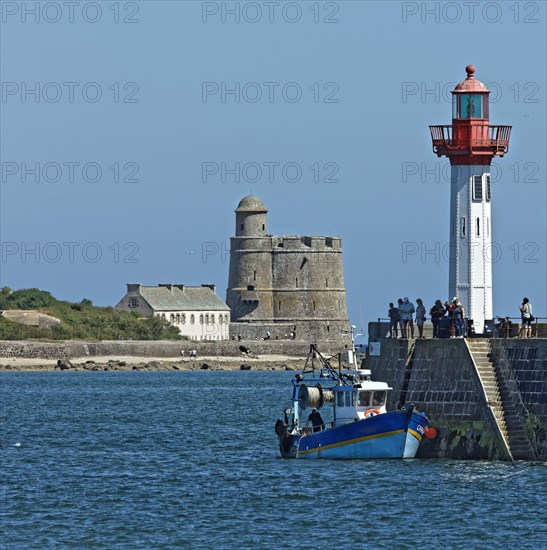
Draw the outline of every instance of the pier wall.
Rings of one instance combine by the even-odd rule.
[[[508,365],[516,383],[514,401],[517,406],[521,401],[524,408],[524,414],[529,413],[538,417],[547,426],[547,339],[518,339],[514,340],[498,339],[492,341],[492,351],[497,361]],[[515,394],[518,389],[518,395]]]
[[[372,369],[373,379],[387,381],[394,390],[390,393],[389,407],[399,407],[407,403],[414,403],[418,409],[425,411],[438,432],[438,436],[433,440],[425,440],[420,447],[418,457],[468,459],[479,459],[506,458],[504,448],[472,359],[464,340],[459,339],[410,341],[382,339],[380,357],[367,357],[367,367]],[[535,436],[544,439],[534,444],[540,450],[541,458],[547,458],[547,392],[547,339],[514,340],[508,339],[492,339],[492,352],[498,361],[503,361],[504,377],[513,376],[511,396],[525,424],[534,424]]]
[[[79,357],[105,357],[112,358],[126,356],[164,358],[170,358],[179,357],[182,349],[188,357],[189,350],[196,350],[199,356],[241,356],[247,350],[256,355],[281,355],[297,357],[306,357],[309,350],[309,344],[303,342],[293,341],[215,341],[199,342],[183,340],[149,341],[141,341],[118,340],[112,341],[87,342],[83,341],[47,342],[23,341],[0,341],[0,358],[32,358],[57,359],[62,358],[69,359]]]

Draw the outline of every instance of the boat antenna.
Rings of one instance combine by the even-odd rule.
[[[339,366],[340,370],[338,372],[331,364],[329,359],[322,355],[316,344],[310,344],[310,349],[303,369],[302,374],[311,373],[315,373],[316,369],[329,371],[328,372],[331,378],[340,385],[347,385],[347,382],[344,377],[346,376],[341,373],[341,354],[337,354],[340,362]],[[319,364],[317,368],[315,363]],[[331,359],[335,357],[334,355]]]

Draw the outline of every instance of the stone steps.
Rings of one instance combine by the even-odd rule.
[[[512,397],[503,379],[499,379],[489,341],[468,341],[469,348],[472,354],[477,370],[485,391],[495,419],[501,432],[506,440],[512,455],[516,459],[529,459],[534,453],[517,411],[512,401]]]

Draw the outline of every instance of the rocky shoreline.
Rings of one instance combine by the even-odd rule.
[[[200,370],[235,371],[264,370],[275,371],[286,371],[301,370],[306,359],[299,357],[271,356],[267,357],[224,357],[212,356],[199,358],[174,358],[126,357],[106,360],[102,357],[91,358],[87,357],[71,359],[59,359],[55,361],[48,359],[34,358],[30,359],[20,358],[0,358],[0,372],[23,371],[43,372],[56,371],[68,372],[73,371],[87,372],[100,371],[193,371]]]

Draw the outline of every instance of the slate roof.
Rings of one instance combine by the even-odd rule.
[[[197,311],[203,310],[230,311],[230,308],[208,287],[192,287],[184,286],[184,290],[174,286],[170,289],[167,287],[149,286],[140,286],[140,294],[145,301],[156,311],[196,310]]]

